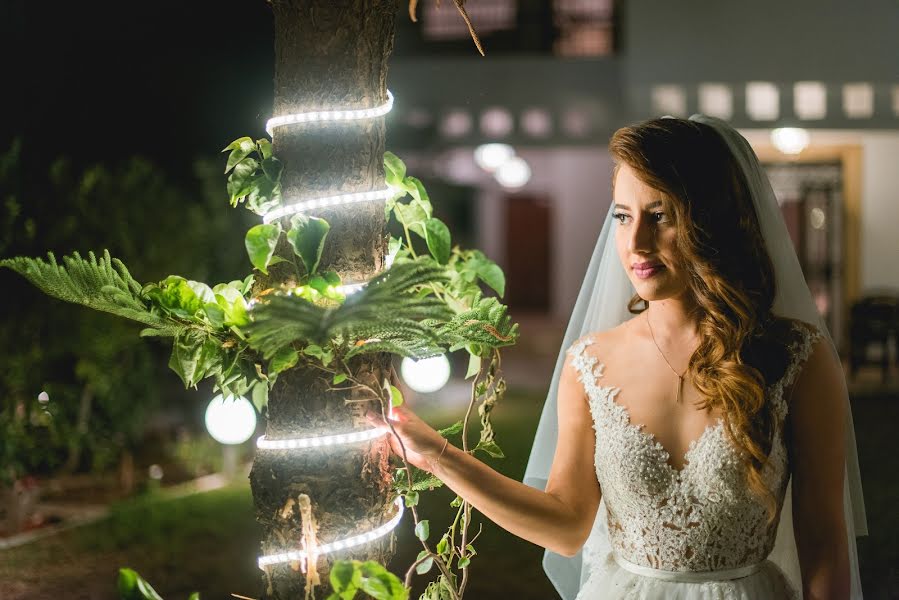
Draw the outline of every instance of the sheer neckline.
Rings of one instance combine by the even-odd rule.
[[[680,479],[694,462],[690,458],[706,439],[709,435],[723,433],[723,417],[718,417],[704,427],[701,433],[694,439],[690,441],[686,449],[681,456],[681,462],[682,466],[678,467],[671,463],[672,453],[661,444],[654,433],[645,429],[645,424],[633,422],[630,412],[626,406],[616,401],[613,397],[621,392],[622,388],[618,386],[603,386],[598,383],[596,373],[592,370],[588,370],[593,386],[598,389],[607,391],[609,402],[621,416],[623,424],[634,431],[646,441],[658,454],[661,462],[675,479]],[[589,343],[583,345],[583,349],[597,341],[591,335],[584,339]],[[604,366],[594,355],[587,355],[593,359],[600,371]]]

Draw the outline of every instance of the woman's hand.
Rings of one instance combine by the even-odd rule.
[[[421,469],[432,472],[432,464],[438,457],[445,445],[445,438],[429,425],[422,420],[404,404],[393,408],[390,421],[397,435],[392,433],[388,434],[391,448],[393,452],[402,458],[403,451],[397,438],[399,436],[405,449],[406,459],[409,463]],[[369,423],[374,427],[384,427],[390,429],[388,425],[379,414],[368,410],[365,416]]]

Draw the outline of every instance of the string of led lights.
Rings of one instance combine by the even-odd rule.
[[[266,130],[269,136],[273,136],[274,128],[288,125],[329,121],[340,121],[355,120],[380,117],[390,112],[393,106],[394,98],[391,92],[387,89],[387,101],[383,104],[374,108],[341,110],[314,111],[289,114],[271,118],[267,121]]]
[[[394,502],[397,509],[396,513],[390,520],[379,527],[368,532],[319,546],[314,551],[315,556],[360,545],[374,540],[385,535],[394,529],[402,518],[404,511],[403,500],[402,496],[398,496]],[[262,556],[258,558],[258,565],[260,569],[264,570],[266,566],[287,562],[300,561],[306,558],[308,551],[301,549],[281,553]]]
[[[257,448],[269,450],[282,450],[312,448],[367,441],[377,438],[389,432],[388,428],[373,428],[349,433],[312,437],[268,440],[263,434],[257,440]]]
[[[267,121],[266,130],[272,138],[275,128],[290,125],[327,122],[332,121],[346,121],[376,118],[384,115],[392,110],[394,98],[391,92],[387,89],[387,101],[383,104],[373,108],[361,109],[314,111],[289,114],[271,118]],[[367,201],[385,200],[391,197],[395,191],[388,187],[382,189],[369,191],[336,195],[318,198],[305,199],[273,209],[263,216],[264,224],[286,216],[321,208]]]
[[[393,94],[387,89],[387,102],[374,108],[362,109],[317,111],[289,114],[271,118],[266,124],[266,131],[273,138],[275,128],[290,125],[376,118],[385,115],[393,108]],[[263,215],[263,222],[268,223],[284,217],[321,208],[352,204],[360,202],[389,199],[395,192],[391,187],[381,189],[304,199],[277,207]],[[316,448],[373,440],[389,432],[389,428],[372,428],[365,430],[332,435],[298,438],[267,440],[264,435],[257,438],[257,448],[264,450],[288,450]],[[402,496],[395,500],[396,514],[386,523],[368,532],[319,546],[314,549],[313,559],[322,554],[360,545],[386,535],[395,528],[402,518],[404,510]],[[300,561],[306,558],[307,550],[302,549],[258,557],[258,567],[264,570],[266,566],[285,562]],[[361,289],[367,282],[336,286],[341,293],[348,295]]]

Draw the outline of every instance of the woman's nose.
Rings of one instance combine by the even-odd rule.
[[[654,237],[655,231],[650,222],[644,219],[640,218],[635,221],[631,230],[628,242],[628,250],[632,252],[648,252],[653,250]]]

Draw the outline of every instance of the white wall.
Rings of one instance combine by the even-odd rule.
[[[860,242],[861,246],[860,285],[862,291],[883,287],[899,290],[899,132],[872,132],[862,134],[862,194]]]
[[[552,149],[532,148],[519,149],[518,153],[530,164],[533,173],[532,178],[523,191],[530,193],[545,193],[552,203],[551,245],[552,249],[550,283],[553,289],[551,296],[551,315],[566,323],[577,297],[581,283],[611,201],[611,181],[612,161],[605,148],[591,147],[557,147]],[[517,233],[503,231],[505,208],[503,203],[504,193],[494,184],[483,189],[478,198],[479,247],[502,266],[506,260],[504,253],[506,236]],[[516,232],[520,235],[527,235],[527,232]]]

